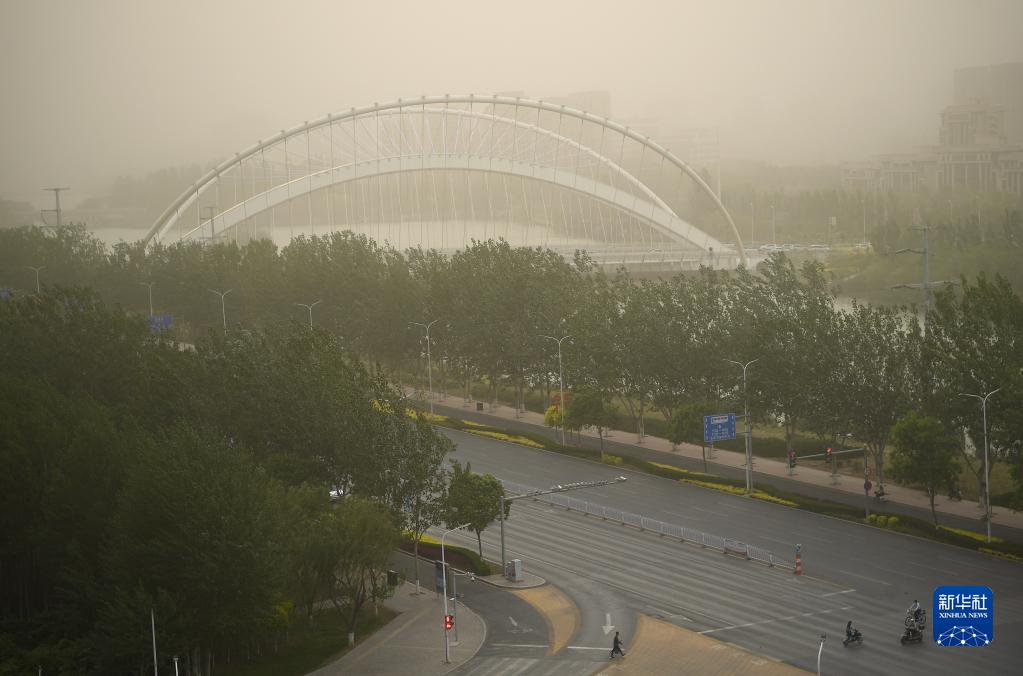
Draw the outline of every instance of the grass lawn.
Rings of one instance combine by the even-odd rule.
[[[247,663],[237,662],[230,665],[217,664],[218,673],[229,676],[300,676],[335,660],[348,652],[346,621],[335,609],[323,609],[316,614],[314,626],[298,626],[291,631],[290,639],[286,644],[282,642],[277,653],[273,654],[272,645],[264,647],[263,655]],[[357,643],[363,641],[397,615],[381,605],[379,615],[374,615],[372,606],[368,605],[360,614],[355,631]]]

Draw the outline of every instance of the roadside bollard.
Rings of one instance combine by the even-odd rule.
[[[796,543],[795,568],[794,574],[801,575],[802,571],[801,560],[801,545]]]

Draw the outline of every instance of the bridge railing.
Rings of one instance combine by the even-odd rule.
[[[672,524],[648,517],[582,500],[559,493],[550,493],[532,497],[536,501],[542,501],[549,504],[639,529],[718,551],[723,553],[761,562],[770,566],[790,569],[794,567],[774,556],[769,550],[736,540]],[[501,480],[506,491],[511,494],[524,495],[535,493],[538,489],[509,481]]]

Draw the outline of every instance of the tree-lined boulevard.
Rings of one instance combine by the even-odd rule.
[[[384,573],[399,540],[454,529],[448,539],[494,561],[502,492],[495,477],[542,489],[614,477],[621,471],[432,428],[430,415],[410,404],[398,383],[424,391],[430,409],[435,385],[493,402],[508,394],[516,411],[538,397],[559,438],[581,428],[596,429],[603,448],[607,429],[626,427],[642,443],[648,425],[660,424],[675,444],[697,439],[705,413],[748,409],[756,424],[778,428],[786,450],[848,434],[867,447],[871,476],[899,478],[933,496],[959,477],[972,475],[982,487],[988,466],[972,446],[979,438],[1012,489],[1000,501],[1018,500],[1021,423],[1023,303],[1003,279],[979,278],[938,294],[925,333],[910,310],[859,306],[839,310],[825,267],[775,254],[756,270],[712,271],[645,281],[599,272],[582,252],[570,263],[552,251],[479,241],[449,257],[421,249],[401,252],[348,233],[302,239],[279,251],[271,244],[104,248],[80,229],[36,230],[0,231],[4,278],[36,270],[41,286],[0,299],[0,392],[5,410],[0,437],[2,527],[3,668],[14,674],[39,665],[49,673],[142,673],[177,662],[186,674],[207,674],[257,661],[312,626],[325,606],[344,619],[338,649],[358,639],[356,629],[392,591]],[[611,622],[596,606],[612,602],[622,613],[655,612],[691,630],[732,635],[728,640],[802,666],[819,615],[854,609],[867,636],[897,636],[902,589],[925,597],[946,570],[1003,589],[1005,634],[1015,627],[1018,592],[1007,572],[1014,564],[782,508],[631,475],[620,487],[587,489],[587,499],[761,546],[781,555],[797,541],[804,545],[808,573],[843,586],[833,598],[823,585],[662,540],[544,509],[529,499],[505,500],[509,552],[569,591],[587,618],[577,639],[594,648]],[[977,664],[1002,666],[1005,654],[997,643]],[[872,653],[899,665],[904,653],[886,647]],[[982,410],[968,394],[997,390]],[[152,319],[169,311],[175,322],[169,332]]]

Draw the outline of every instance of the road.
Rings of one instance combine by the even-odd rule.
[[[449,430],[443,430],[459,447],[452,457],[471,462],[473,470],[538,488],[566,482],[605,479],[624,473],[629,482],[579,492],[574,497],[765,547],[780,556],[793,553],[795,542],[803,544],[804,577],[545,505],[525,500],[514,502],[506,533],[509,558],[522,558],[529,569],[565,587],[583,614],[578,642],[608,643],[600,628],[608,611],[620,616],[641,612],[814,672],[819,634],[829,634],[823,657],[827,673],[873,674],[1014,673],[1023,658],[1023,644],[1013,639],[1023,634],[1023,586],[1018,565],[941,544],[607,466]],[[931,643],[902,647],[899,641],[905,609],[916,597],[927,607],[934,587],[944,584],[985,584],[994,590],[997,610],[994,644],[977,650],[939,648]],[[845,649],[840,643],[846,620],[852,618],[865,635],[866,646]],[[485,553],[494,560],[499,558],[498,530],[494,526],[484,534]],[[474,538],[453,534],[466,546],[475,544]]]
[[[815,498],[826,499],[859,508],[863,506],[862,494],[849,493],[792,479],[758,473],[754,462],[754,484],[758,486],[768,484],[780,490]],[[436,405],[437,413],[511,430],[544,436],[553,440],[558,441],[558,431],[552,428],[539,426],[518,420],[502,418],[464,408]],[[626,457],[669,463],[685,469],[704,472],[702,461],[675,455],[666,458],[664,453],[632,444],[605,438],[604,446],[607,452]],[[983,530],[982,512],[977,511],[978,518],[967,518],[946,514],[941,517],[943,525],[977,531]],[[887,501],[883,506],[884,513],[913,516],[929,522],[931,518],[930,511]],[[708,463],[709,471],[720,476],[741,479],[745,477],[743,469],[717,464],[712,460]],[[996,523],[992,523],[992,534],[1023,542],[1023,530]],[[597,449],[599,444],[598,439],[582,436],[580,443],[584,448]],[[632,439],[632,433],[621,432],[616,435],[623,439]],[[880,506],[872,501],[871,510]],[[858,482],[862,481],[855,477],[847,477]]]

